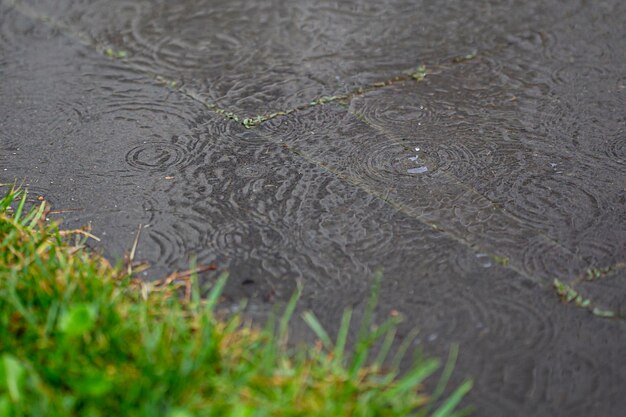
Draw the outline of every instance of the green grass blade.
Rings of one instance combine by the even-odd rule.
[[[382,345],[374,362],[378,367],[382,367],[390,351],[397,332],[395,328],[391,328],[386,334]]]
[[[443,393],[450,379],[456,363],[458,356],[458,351],[459,349],[457,344],[453,344],[450,349],[449,355],[441,377],[433,393],[432,398],[433,402],[437,401]]]
[[[8,209],[14,202],[22,193],[22,191],[12,187],[2,199],[0,199],[0,213],[5,213],[9,210]]]
[[[369,335],[370,327],[372,323],[373,316],[378,302],[378,298],[380,291],[382,279],[382,272],[383,271],[379,270],[374,273],[372,288],[365,310],[363,318],[360,325],[357,340],[357,342],[361,341]]]
[[[290,299],[280,320],[279,325],[279,329],[278,342],[280,346],[285,346],[287,342],[288,325],[295,310],[298,301],[301,295],[302,289],[299,284],[296,290]]]
[[[418,331],[417,329],[412,329],[400,345],[395,354],[391,365],[392,369],[398,369],[402,360],[405,356],[408,350],[415,339],[417,337]]]
[[[190,271],[192,271],[190,278],[191,282],[191,308],[198,310],[200,307],[201,293],[198,274],[197,271],[197,267],[196,258],[192,257],[190,261]]]
[[[309,327],[315,334],[322,343],[327,350],[333,349],[333,345],[331,340],[328,334],[323,327],[319,322],[312,312],[308,311],[303,314],[303,318]]]
[[[42,202],[37,209],[34,209],[30,211],[30,212],[26,217],[22,223],[27,224],[27,227],[32,228],[41,220],[44,214],[46,203]]]
[[[423,382],[427,378],[433,374],[439,367],[439,361],[435,359],[430,359],[421,365],[415,368],[406,375],[391,389],[385,395],[389,397],[394,397],[409,390],[414,388]]]
[[[345,348],[349,331],[352,315],[352,309],[348,308],[343,312],[341,323],[338,333],[335,345],[334,356],[339,363],[343,362],[343,357],[345,352]]]
[[[16,209],[13,216],[14,220],[19,223],[27,198],[27,193],[24,193],[21,198],[17,208]]]
[[[205,309],[209,312],[213,312],[216,304],[223,291],[225,285],[228,279],[229,273],[225,272],[218,277],[218,279],[206,298],[205,305]]]
[[[457,388],[454,392],[432,416],[433,417],[450,417],[453,410],[457,407],[460,402],[471,389],[473,385],[472,381],[467,380],[461,386]]]

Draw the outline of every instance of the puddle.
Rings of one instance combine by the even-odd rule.
[[[1,0],[0,4],[0,72],[3,81],[0,99],[0,182],[26,181],[36,204],[41,196],[52,203],[65,227],[91,224],[102,243],[88,242],[111,258],[120,257],[132,244],[139,224],[144,225],[136,256],[151,263],[154,278],[188,267],[191,257],[232,273],[225,295],[229,306],[251,297],[249,313],[261,317],[292,294],[298,281],[304,284],[302,307],[314,310],[332,334],[344,307],[353,306],[357,318],[367,297],[373,271],[384,268],[380,315],[393,310],[408,317],[399,337],[418,325],[424,352],[444,358],[451,343],[461,343],[455,381],[471,375],[477,381],[469,399],[483,416],[588,415],[620,416],[625,408],[623,356],[626,337],[621,320],[601,320],[559,300],[551,290],[554,277],[568,283],[592,266],[600,268],[624,262],[624,186],[618,179],[624,177],[623,58],[614,51],[625,50],[620,18],[626,12],[623,2],[496,1],[389,1],[306,2],[185,0],[181,2]],[[615,280],[587,283],[584,287],[598,303],[623,313],[625,282],[621,274]],[[399,81],[340,102],[319,100],[394,77],[421,64],[432,70],[422,81]],[[222,116],[227,110],[248,116],[288,110],[316,100],[320,103],[249,129]],[[206,284],[215,277],[209,274],[200,277]],[[189,95],[175,92],[182,84]]]
[[[219,98],[221,106],[247,117],[293,108],[320,97],[345,93],[357,87],[388,79],[401,72],[443,57],[464,56],[480,47],[492,47],[506,32],[516,32],[578,14],[582,1],[572,1],[565,5],[555,2],[521,1],[483,2],[468,8],[462,0],[449,0],[445,2],[394,0],[383,5],[370,1],[353,1],[337,4],[324,1],[287,3],[268,0],[251,2],[244,0],[188,0],[173,2],[136,2],[125,0],[96,0],[85,7],[83,2],[74,0],[52,1],[16,0],[17,5],[24,5],[40,16],[52,16],[77,37],[90,39],[104,48],[128,51],[128,60],[136,69],[181,80],[210,99]]]

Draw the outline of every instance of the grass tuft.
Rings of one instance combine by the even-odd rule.
[[[26,193],[13,188],[0,201],[0,415],[9,417],[28,416],[153,416],[176,417],[213,416],[425,416],[445,417],[462,415],[454,411],[471,386],[469,382],[462,385],[445,400],[438,399],[439,408],[433,410],[433,399],[425,393],[422,384],[437,369],[438,361],[421,359],[406,373],[400,373],[397,366],[381,367],[393,339],[396,321],[374,326],[369,313],[353,352],[347,352],[346,341],[352,312],[345,312],[337,339],[333,341],[314,316],[308,312],[304,318],[321,341],[314,346],[291,347],[286,343],[287,323],[294,311],[297,294],[291,300],[277,326],[271,323],[261,330],[245,322],[238,316],[220,318],[213,312],[227,278],[222,274],[207,297],[200,297],[196,274],[177,274],[165,281],[150,284],[134,280],[126,268],[113,265],[83,248],[80,234],[72,245],[56,225],[45,221],[45,204],[26,210]],[[378,339],[382,343],[382,352],[374,363],[368,366],[370,349]],[[447,379],[452,369],[448,365],[443,375]]]

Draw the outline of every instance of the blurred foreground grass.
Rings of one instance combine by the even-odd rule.
[[[47,207],[43,204],[27,209],[26,192],[11,188],[0,201],[0,416],[155,416],[178,417],[203,416],[236,417],[259,416],[458,416],[465,413],[455,411],[459,402],[470,388],[471,382],[464,383],[445,399],[440,397],[452,369],[451,362],[444,370],[442,380],[431,397],[424,392],[422,382],[438,369],[437,360],[417,359],[410,370],[400,375],[395,358],[388,358],[397,322],[393,319],[378,326],[372,325],[369,313],[360,325],[359,339],[350,351],[345,351],[351,312],[346,310],[336,341],[332,341],[311,313],[303,316],[320,341],[314,346],[291,347],[286,343],[288,322],[296,304],[297,294],[289,302],[281,319],[269,322],[263,330],[246,323],[237,316],[219,318],[213,311],[227,277],[218,279],[207,297],[200,298],[194,274],[180,274],[167,282],[143,283],[134,279],[127,269],[109,264],[106,260],[86,250],[78,239],[72,245],[68,236],[73,232],[60,232],[57,225],[45,221]],[[372,345],[378,341],[377,358],[370,357]],[[370,314],[375,304],[375,291],[370,303]],[[188,297],[183,296],[182,287],[189,288]]]

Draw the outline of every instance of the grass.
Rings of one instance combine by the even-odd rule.
[[[453,367],[454,354],[445,367],[439,384],[431,397],[424,391],[423,382],[438,369],[438,361],[418,357],[410,370],[400,373],[397,366],[402,347],[395,358],[389,358],[397,323],[394,318],[376,327],[370,320],[376,299],[374,291],[354,349],[348,350],[346,341],[351,322],[351,311],[345,311],[337,338],[332,340],[312,313],[305,313],[304,319],[319,338],[319,344],[293,346],[287,343],[287,326],[297,302],[297,293],[289,302],[282,317],[259,329],[236,316],[220,317],[214,312],[227,276],[218,278],[206,297],[201,298],[195,274],[175,274],[165,281],[148,284],[135,280],[125,267],[115,266],[84,248],[82,238],[45,221],[46,203],[27,210],[26,192],[12,189],[0,200],[0,416],[164,416],[169,417],[222,416],[427,416],[440,417],[465,415],[465,411],[454,411],[472,384],[467,381],[444,399],[442,394]],[[372,347],[376,342],[378,347],[374,358]]]

